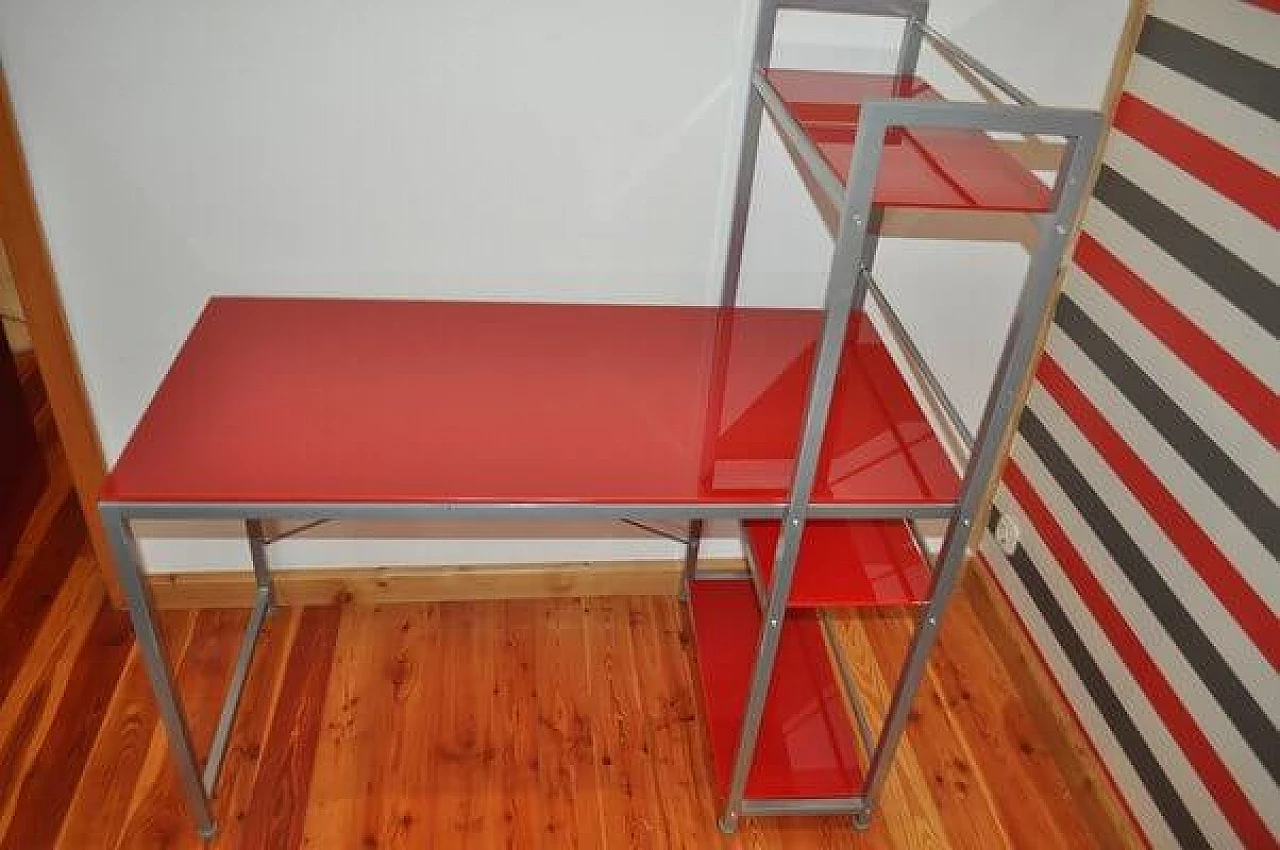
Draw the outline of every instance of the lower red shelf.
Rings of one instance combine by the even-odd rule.
[[[926,560],[905,521],[818,520],[806,522],[788,603],[794,608],[918,604],[927,601],[931,575]],[[775,519],[743,522],[745,548],[766,588],[772,584],[774,554],[779,537],[780,522]]]
[[[753,767],[749,775],[746,796],[752,799],[789,799],[842,797],[860,794],[862,779],[855,735],[840,686],[833,671],[819,621],[814,612],[800,611],[789,614],[785,621],[771,689],[764,713]],[[752,585],[748,580],[694,582],[691,591],[691,606],[704,708],[712,750],[717,787],[722,795],[727,793],[753,668],[762,619]]]

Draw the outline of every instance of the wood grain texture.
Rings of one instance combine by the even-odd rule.
[[[297,847],[300,843],[312,776],[315,752],[338,632],[339,612],[334,607],[310,608],[301,614],[277,699],[269,731],[262,743],[258,768],[239,846],[269,848]]]
[[[676,560],[644,560],[504,565],[364,567],[350,568],[293,567],[275,572],[276,595],[283,606],[311,606],[337,604],[382,605],[438,601],[632,595],[675,595],[684,563]],[[153,596],[159,608],[241,608],[251,606],[256,591],[251,570],[237,571],[216,570],[158,574],[149,577]],[[707,559],[702,565],[708,570],[739,570],[742,562],[736,559]]]

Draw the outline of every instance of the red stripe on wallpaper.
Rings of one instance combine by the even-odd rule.
[[[1105,289],[1274,446],[1280,447],[1280,397],[1249,370],[1170,303],[1158,292],[1087,233],[1081,232],[1074,258],[1077,265]]]
[[[1273,667],[1280,667],[1280,629],[1276,629],[1276,615],[1195,520],[1050,355],[1046,351],[1037,370],[1037,381],[1066,413],[1146,510]]]
[[[1119,101],[1114,121],[1116,127],[1157,154],[1221,193],[1274,227],[1280,227],[1280,177],[1211,138],[1204,135],[1143,100],[1126,92]]]
[[[1273,846],[1274,837],[1164,675],[1068,537],[1014,460],[1010,459],[1004,474],[1005,484],[1048,548],[1169,731],[1243,843],[1250,847]]]

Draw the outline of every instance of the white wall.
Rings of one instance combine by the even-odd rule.
[[[178,4],[156,0],[93,2],[0,0],[0,47],[66,307],[108,457],[115,457],[202,303],[213,293],[329,294],[686,303],[716,300],[754,11],[752,0],[652,0],[648,2],[339,2],[331,0]],[[936,0],[934,20],[1044,102],[1088,105],[1099,100],[1125,0]],[[882,276],[901,290],[902,306],[961,397],[977,399],[992,362],[991,326],[1005,320],[1023,260],[1020,249],[887,243],[881,254]],[[410,563],[674,556],[676,549],[664,541],[635,539],[615,526],[548,526],[539,542],[527,526],[511,526],[504,542],[469,542],[467,529],[395,530],[390,541],[291,541],[276,554],[285,563]],[[772,304],[813,303],[825,273],[829,241],[774,137],[766,130],[743,287],[744,301]],[[866,67],[884,63],[897,38],[890,24],[789,14],[779,28],[778,64]],[[165,531],[146,545],[155,567],[233,565],[245,557],[226,529],[200,527],[189,540]],[[711,543],[711,555],[736,551],[728,540]]]

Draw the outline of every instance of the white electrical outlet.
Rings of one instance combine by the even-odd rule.
[[[997,543],[1005,554],[1010,556],[1014,554],[1018,546],[1019,540],[1019,527],[1008,515],[1002,515],[996,525],[994,532],[994,537]]]

